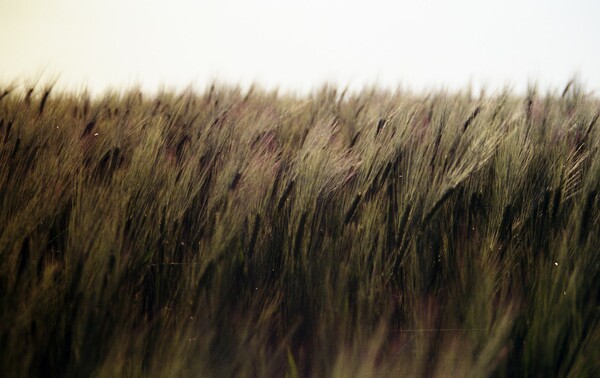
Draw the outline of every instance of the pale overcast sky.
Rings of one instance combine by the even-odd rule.
[[[508,83],[518,90],[534,79],[543,87],[561,88],[576,73],[589,90],[600,90],[600,1],[596,0],[411,1],[255,0],[154,1],[146,0],[0,0],[0,81],[36,77],[59,77],[59,85],[79,88],[86,85],[96,92],[110,86],[140,84],[151,91],[161,84],[180,88],[192,83],[202,90],[211,80],[246,85],[254,81],[268,87],[305,91],[325,82],[356,88],[374,83],[393,88],[400,84],[417,90],[444,87],[452,89],[471,83],[496,88]]]

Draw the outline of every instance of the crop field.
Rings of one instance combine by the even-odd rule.
[[[294,95],[254,88],[248,90],[215,84],[203,91],[165,91],[150,95],[136,88],[94,96],[84,92],[59,92],[50,86],[0,87],[0,371],[2,376],[193,377],[295,377],[596,376],[600,374],[600,101],[573,82],[557,93],[541,93],[533,86],[522,96],[503,90],[494,93],[386,91],[375,87],[352,93],[327,85],[308,95]]]

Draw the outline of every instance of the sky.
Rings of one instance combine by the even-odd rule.
[[[0,83],[55,80],[60,87],[72,89],[88,88],[94,92],[137,85],[150,92],[163,87],[181,89],[191,85],[202,90],[213,81],[244,86],[253,84],[295,92],[307,92],[325,83],[358,89],[373,84],[392,89],[400,86],[414,90],[476,88],[500,88],[507,85],[519,92],[535,81],[542,88],[560,89],[575,75],[589,91],[600,91],[600,0],[505,0],[501,1],[463,0],[400,1],[316,0],[204,0],[196,1],[174,0],[157,1],[149,0],[0,0]]]

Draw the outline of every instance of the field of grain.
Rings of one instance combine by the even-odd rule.
[[[88,94],[53,91],[51,87],[0,87],[0,370],[3,376],[191,376],[429,376],[592,376],[600,373],[600,100],[572,82],[562,92],[543,94],[533,87],[523,96],[508,91],[485,94],[435,92],[424,94],[368,88],[357,94],[326,86],[306,96],[214,85],[200,93],[190,90],[147,95],[136,89],[93,97]]]

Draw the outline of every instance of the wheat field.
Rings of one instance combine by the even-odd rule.
[[[327,85],[309,95],[292,95],[253,87],[248,90],[215,84],[204,90],[165,91],[150,95],[135,88],[96,96],[82,92],[60,92],[50,86],[0,87],[0,370],[3,376],[130,377],[275,376],[371,377],[594,376],[600,373],[600,100],[573,81],[562,92],[541,94],[533,85],[524,96],[507,91],[474,94],[469,91],[417,93],[369,88],[352,93]]]

